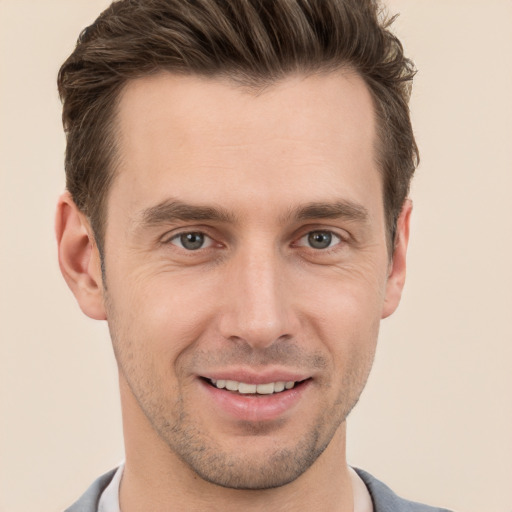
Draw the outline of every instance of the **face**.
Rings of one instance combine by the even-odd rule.
[[[105,241],[105,307],[119,368],[127,443],[160,445],[170,461],[178,461],[204,480],[226,487],[259,489],[285,485],[313,466],[324,450],[332,450],[346,417],[360,396],[372,363],[380,319],[393,311],[398,301],[391,280],[393,261],[387,251],[381,180],[374,157],[375,127],[371,96],[357,75],[337,73],[313,77],[291,77],[256,94],[222,81],[163,74],[129,83],[119,105],[119,170],[108,196],[108,219]]]

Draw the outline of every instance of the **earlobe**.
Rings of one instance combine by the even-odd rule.
[[[409,238],[410,220],[412,209],[412,200],[406,199],[397,222],[397,228],[395,245],[386,287],[386,293],[382,315],[382,319],[390,316],[398,307],[405,282],[406,272],[406,257]]]
[[[102,320],[106,319],[103,296],[103,287],[100,255],[88,220],[75,204],[68,191],[59,198],[57,209],[55,226],[58,248],[59,265],[64,278],[77,300],[82,311],[88,316],[94,319]]]

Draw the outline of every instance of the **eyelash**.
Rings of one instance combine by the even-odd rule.
[[[344,238],[331,230],[321,229],[318,229],[309,231],[300,237],[297,242],[292,243],[292,247],[305,247],[316,252],[330,252],[337,249],[335,248],[346,241]],[[164,240],[164,244],[172,244],[190,253],[191,253],[201,250],[209,249],[215,242],[214,238],[202,231],[193,231],[191,230],[178,233],[166,240]],[[203,237],[203,241],[209,240],[207,247],[203,244],[195,249],[186,248],[183,244],[183,236],[192,235]],[[311,247],[309,238],[313,235],[322,235],[330,238],[328,246],[320,248],[318,247]],[[308,240],[305,243],[300,243],[304,240]],[[175,243],[176,241],[180,243]]]
[[[303,246],[313,250],[314,251],[324,252],[328,252],[335,249],[336,246],[340,245],[344,241],[341,236],[329,230],[312,230],[303,235],[294,246]],[[299,242],[306,239],[308,242],[312,241],[308,239],[313,235],[327,235],[330,239],[328,247],[317,248],[319,247],[313,247],[310,245],[304,245]],[[334,245],[330,243],[334,241]]]
[[[176,234],[165,243],[170,243],[188,251],[193,252],[197,250],[209,248],[213,243],[214,239],[205,233],[201,231],[187,231]],[[202,244],[196,249],[188,249],[183,246],[182,237],[190,235],[203,237],[203,241],[205,240],[209,240],[208,246],[206,247]],[[175,241],[181,242],[179,244],[173,242]]]

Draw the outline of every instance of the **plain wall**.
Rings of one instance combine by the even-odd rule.
[[[414,210],[407,285],[400,310],[384,324],[373,373],[359,405],[349,419],[349,463],[367,469],[405,497],[468,512],[510,512],[512,508],[512,76],[512,0],[388,0],[391,11],[402,13],[394,27],[419,69],[413,94],[412,114],[422,158],[412,190]],[[0,0],[0,512],[61,511],[79,496],[96,476],[116,465],[124,457],[116,369],[106,326],[84,317],[59,274],[53,230],[53,218],[57,197],[64,187],[63,159],[64,143],[55,79],[59,66],[72,50],[78,33],[109,3],[103,0]]]

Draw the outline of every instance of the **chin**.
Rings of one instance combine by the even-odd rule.
[[[202,463],[191,468],[204,480],[215,485],[236,490],[262,490],[282,487],[294,481],[310,468],[319,455],[312,453],[305,457],[299,457],[290,450],[283,450],[269,458],[262,460],[261,454],[256,461],[241,457],[234,460],[220,456],[206,464]]]
[[[296,480],[314,464],[329,444],[335,432],[329,433],[313,430],[306,434],[302,439],[291,446],[282,446],[278,440],[274,441],[271,447],[263,447],[254,436],[247,436],[245,444],[228,447],[221,447],[215,443],[207,442],[205,437],[189,431],[184,435],[174,430],[174,438],[168,445],[189,468],[204,481],[225,488],[237,490],[262,490],[282,487]],[[179,446],[174,443],[180,437]]]

